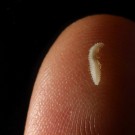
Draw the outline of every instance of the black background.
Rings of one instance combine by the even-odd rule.
[[[1,64],[1,78],[0,101],[0,121],[2,125],[0,128],[0,135],[22,135],[23,133],[26,116],[33,85],[39,68],[42,61],[48,50],[54,41],[63,29],[71,23],[76,20],[80,18],[84,17],[88,15],[99,14],[104,13],[117,15],[125,17],[135,21],[135,14],[134,3],[129,1],[116,1],[112,0],[107,2],[99,0],[79,1],[66,1],[59,2],[53,1],[45,1],[13,0],[5,1],[0,2],[0,34],[1,32],[0,41],[0,50],[1,58],[0,56]]]

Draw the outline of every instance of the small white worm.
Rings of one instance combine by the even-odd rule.
[[[95,85],[99,85],[101,78],[101,65],[99,61],[98,62],[99,57],[97,55],[99,52],[100,48],[104,46],[104,43],[99,42],[99,43],[94,44],[89,50],[88,60],[89,62],[89,68],[92,79]]]

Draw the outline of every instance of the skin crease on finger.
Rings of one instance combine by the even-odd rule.
[[[34,87],[29,108],[25,129],[25,135],[131,135],[135,134],[135,83],[134,85],[135,69],[135,23],[121,17],[106,15],[97,15],[86,17],[75,22],[65,29],[55,42],[44,60],[39,71]],[[100,57],[100,62],[102,66],[101,70],[102,76],[98,86],[94,85],[89,70],[88,54],[89,48],[99,42],[103,42],[104,46],[99,53]]]

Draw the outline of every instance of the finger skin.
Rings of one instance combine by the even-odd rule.
[[[135,129],[135,87],[134,83],[135,73],[135,24],[132,22],[121,17],[106,15],[96,15],[94,16],[86,17],[72,24],[64,30],[53,45],[43,62],[39,71],[34,87],[29,108],[25,130],[25,135],[120,135],[135,134],[134,127]],[[100,53],[100,62],[102,66],[101,70],[102,74],[100,83],[97,87],[93,82],[89,73],[88,58],[88,52],[90,47],[97,42],[102,42],[105,44]]]

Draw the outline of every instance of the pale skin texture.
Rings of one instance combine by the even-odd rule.
[[[64,30],[53,45],[44,60],[42,64],[35,83],[31,99],[26,123],[24,135],[131,135],[135,134],[135,62],[135,23],[120,17],[105,15],[97,15],[84,18],[74,23]],[[96,42],[103,42],[105,45],[102,50],[100,62],[102,65],[102,79],[98,88],[94,85],[90,77],[88,63],[88,50]]]

